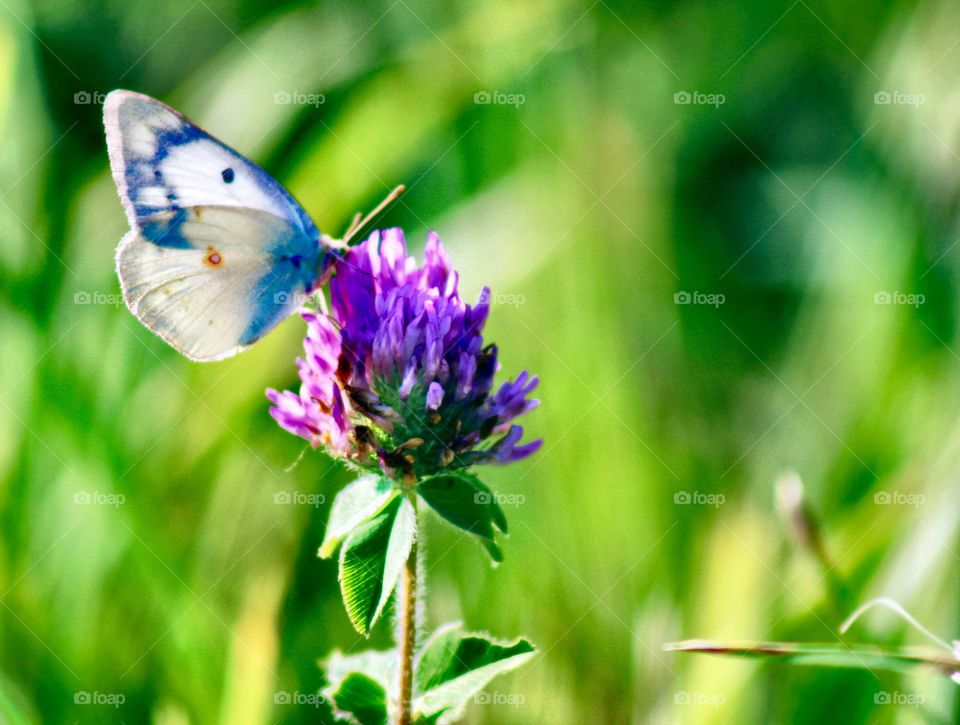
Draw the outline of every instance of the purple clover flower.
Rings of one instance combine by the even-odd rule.
[[[539,401],[527,398],[539,381],[525,371],[492,393],[497,364],[497,346],[483,344],[482,329],[489,311],[490,289],[484,288],[476,305],[465,304],[457,292],[458,278],[436,233],[429,233],[422,268],[408,254],[401,229],[387,229],[348,251],[337,265],[336,277],[331,281],[332,319],[312,311],[301,312],[309,330],[304,343],[305,357],[297,360],[301,383],[300,394],[267,390],[272,415],[284,429],[364,468],[379,469],[392,478],[410,482],[441,471],[486,463],[507,463],[527,457],[541,447],[541,439],[522,444],[523,428],[511,421],[538,406]]]

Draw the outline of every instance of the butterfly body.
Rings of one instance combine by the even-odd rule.
[[[105,100],[104,117],[112,172],[131,227],[117,249],[117,268],[125,301],[133,313],[149,328],[192,360],[220,360],[245,349],[291,313],[323,280],[339,255],[292,196],[263,170],[161,102],[130,91],[112,91]]]

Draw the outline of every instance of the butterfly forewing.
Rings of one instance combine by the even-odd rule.
[[[142,322],[186,356],[199,360],[218,360],[245,349],[289,314],[313,287],[333,257],[320,243],[319,231],[297,202],[268,174],[161,102],[129,91],[114,91],[106,97],[104,114],[111,168],[132,229],[123,239],[117,253],[117,268],[127,304]]]

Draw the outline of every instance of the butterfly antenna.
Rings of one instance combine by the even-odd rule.
[[[889,608],[919,631],[938,644],[952,651],[952,646],[940,638],[920,623],[895,600],[888,597],[879,597],[866,602],[859,607],[844,621],[839,630],[840,634],[844,634],[860,616],[869,610],[877,606],[883,606]]]
[[[405,191],[405,185],[398,185],[370,212],[364,217],[360,218],[360,214],[357,214],[341,241],[344,246],[347,246],[350,240],[365,226],[369,223]]]

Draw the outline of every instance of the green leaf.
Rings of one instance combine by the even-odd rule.
[[[404,498],[397,498],[390,503],[385,510],[353,530],[342,545],[340,556],[340,588],[346,611],[355,629],[366,637],[383,611],[411,549],[416,532],[416,518],[410,502]]]
[[[951,655],[927,648],[890,648],[839,643],[717,642],[702,640],[687,640],[663,645],[665,651],[691,652],[726,655],[741,657],[768,658],[797,665],[863,669],[882,669],[896,671],[906,671],[920,667],[929,667],[950,677],[960,669],[960,661]]]
[[[495,542],[484,539],[481,542],[484,547],[493,561],[499,564],[503,562],[503,555],[499,547]]]
[[[325,671],[327,679],[331,687],[331,692],[336,690],[347,675],[353,672],[358,672],[364,674],[380,684],[388,693],[392,693],[398,685],[398,656],[395,650],[382,651],[374,650],[367,650],[359,653],[347,655],[335,650],[326,661],[322,661],[320,665]]]
[[[387,707],[385,690],[379,683],[362,673],[355,672],[349,674],[342,680],[338,689],[332,694],[331,699],[336,712],[341,717],[345,716],[360,725],[385,725],[387,721]]]
[[[343,682],[352,674],[361,674],[378,684],[386,694],[386,706],[387,710],[394,706],[395,698],[399,683],[399,661],[397,652],[393,650],[387,651],[368,650],[359,653],[347,655],[335,650],[326,660],[319,663],[325,674],[328,685],[322,691],[328,702],[335,703],[335,693],[340,690]]]
[[[458,472],[454,474],[445,474],[425,479],[417,487],[418,493],[432,509],[448,522],[461,529],[480,537],[494,561],[502,561],[502,556],[495,540],[495,529],[499,529],[502,533],[507,533],[507,521],[494,493],[473,474],[466,472]]]
[[[439,713],[428,717],[424,716],[415,716],[413,721],[413,725],[436,725],[441,716]]]
[[[372,622],[376,622],[382,614],[399,579],[411,550],[416,534],[416,513],[409,500],[403,498],[395,517],[388,542],[384,567],[383,583]]]
[[[516,668],[528,661],[537,651],[528,640],[518,639],[512,642],[501,642],[481,633],[464,633],[460,624],[452,624],[437,630],[424,645],[416,664],[414,709],[420,717],[429,718],[442,713],[442,721],[451,721],[457,717],[469,699],[482,689],[493,677]]]
[[[399,493],[386,477],[371,474],[359,478],[341,490],[337,495],[331,508],[330,516],[323,541],[318,553],[321,558],[330,558],[350,532],[359,525],[381,511]]]

